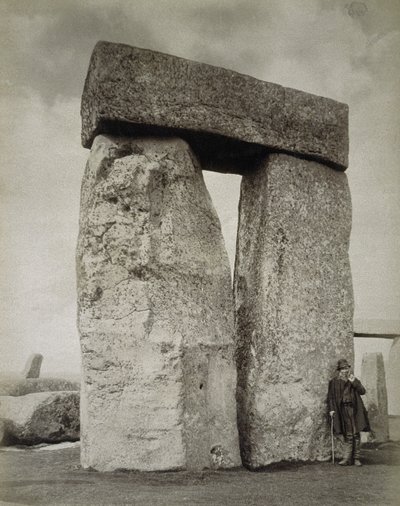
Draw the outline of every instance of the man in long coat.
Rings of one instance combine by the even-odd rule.
[[[350,364],[344,359],[339,359],[337,367],[338,375],[329,382],[328,397],[328,402],[329,414],[333,421],[333,432],[338,435],[343,435],[345,443],[344,454],[344,458],[338,463],[341,465],[351,465],[354,461],[354,465],[361,466],[360,457],[360,450],[361,444],[360,431],[370,432],[370,429],[367,412],[360,396],[366,392],[361,382],[350,373]]]

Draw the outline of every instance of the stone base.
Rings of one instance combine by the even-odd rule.
[[[237,393],[240,440],[243,463],[252,470],[274,462],[299,460],[304,461],[329,459],[331,451],[326,402],[328,383],[334,372],[337,360],[344,357],[351,361],[353,356],[352,318],[353,312],[353,296],[348,251],[351,222],[351,204],[346,175],[318,163],[282,154],[272,154],[252,173],[242,179],[235,279],[238,386]]]

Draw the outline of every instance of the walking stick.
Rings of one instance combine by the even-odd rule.
[[[331,416],[331,435],[332,453],[332,463],[333,465],[335,461],[334,458],[334,442],[333,425],[333,421],[334,413],[333,413],[329,416]]]

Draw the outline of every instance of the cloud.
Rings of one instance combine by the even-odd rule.
[[[100,39],[125,41],[133,35],[138,44],[151,45],[153,38],[147,24],[134,16],[127,18],[121,2],[84,2],[72,0],[67,2],[56,0],[45,1],[39,0],[34,2],[30,1],[6,2],[6,8],[2,13],[2,29],[1,34],[2,53],[5,58],[5,78],[12,86],[17,93],[26,88],[37,91],[44,100],[51,103],[58,97],[79,97],[82,91],[90,54],[96,42]]]

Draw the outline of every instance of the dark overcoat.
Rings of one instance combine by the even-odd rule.
[[[328,395],[328,410],[336,412],[333,419],[333,429],[335,434],[340,434],[345,435],[344,432],[343,408],[342,399],[346,382],[338,378],[334,378],[329,382]],[[366,393],[365,389],[359,380],[356,377],[352,382],[348,381],[351,385],[351,392],[353,405],[355,426],[356,432],[364,431],[366,432],[370,432],[370,426],[366,409],[360,396]]]

